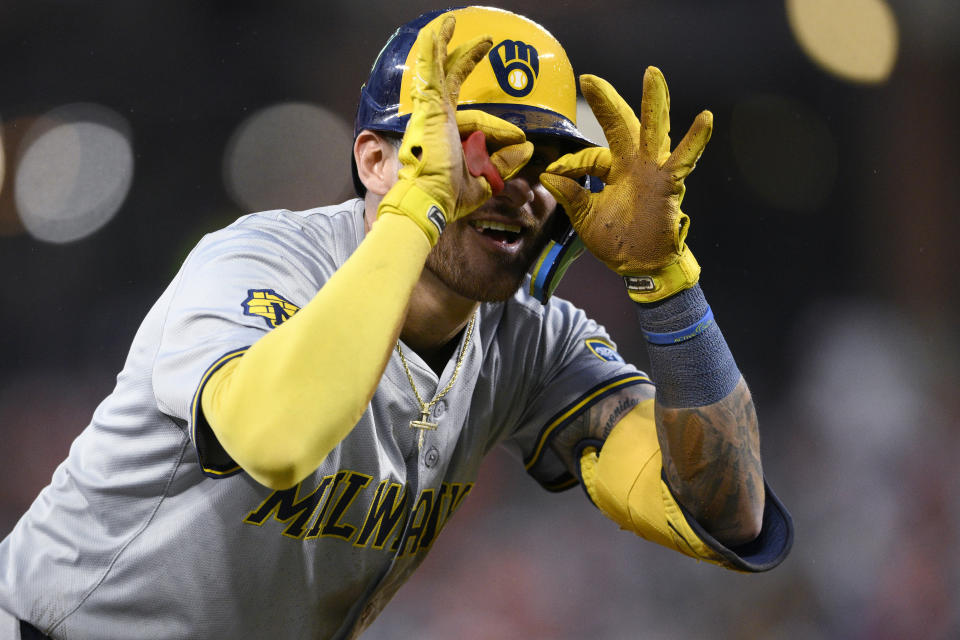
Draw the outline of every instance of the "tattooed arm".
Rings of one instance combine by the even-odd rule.
[[[703,407],[669,408],[657,403],[655,407],[656,424],[666,478],[677,499],[712,536],[729,547],[752,541],[760,532],[765,498],[759,444],[757,419],[749,389],[741,376],[732,392],[717,402]]]
[[[555,453],[561,458],[572,475],[579,476],[579,462],[573,455],[582,440],[605,441],[617,423],[643,401],[652,399],[654,388],[650,385],[635,385],[626,387],[585,409],[561,432],[552,441],[551,446]]]
[[[613,430],[636,430],[652,447],[635,452],[638,473],[658,445],[667,482],[675,497],[706,531],[726,546],[735,546],[753,540],[760,530],[764,501],[764,487],[761,467],[756,416],[748,388],[742,377],[732,392],[714,404],[690,408],[666,408],[655,402],[652,412],[639,405],[649,405],[654,396],[652,385],[637,385],[623,389],[588,408],[553,441],[553,447],[575,475],[580,461],[574,460],[573,453],[579,441],[586,439],[606,441]],[[656,439],[651,438],[655,429]]]

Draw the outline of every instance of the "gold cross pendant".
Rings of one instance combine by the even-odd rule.
[[[436,430],[439,424],[428,421],[429,410],[421,409],[421,416],[419,420],[414,420],[409,423],[411,428],[417,429],[419,430],[418,443],[418,450],[422,448],[425,430]]]

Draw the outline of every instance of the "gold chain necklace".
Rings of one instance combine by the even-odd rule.
[[[429,414],[434,405],[449,392],[457,379],[468,347],[470,342],[477,314],[475,311],[468,324],[464,340],[457,358],[454,371],[447,385],[427,403],[423,401],[418,391],[398,339],[396,348],[413,392],[420,408],[420,419],[410,421],[409,427],[419,430],[418,443],[418,450],[422,449],[425,430],[436,430],[439,424],[428,421]]]

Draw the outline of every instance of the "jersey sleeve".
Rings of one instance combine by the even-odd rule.
[[[259,338],[291,317],[310,300],[336,269],[337,258],[319,249],[317,238],[306,232],[301,215],[285,212],[270,216],[258,214],[205,237],[189,255],[170,290],[166,317],[152,373],[154,391],[159,410],[186,424],[205,474],[220,478],[239,472],[240,468],[223,450],[202,414],[200,398],[205,384],[212,374],[228,362],[243,355]]]
[[[517,427],[504,444],[521,458],[526,469],[545,489],[552,491],[563,491],[576,485],[579,479],[570,472],[588,434],[572,432],[580,427],[575,419],[591,406],[627,387],[635,385],[652,385],[648,376],[622,358],[604,328],[566,301],[554,298],[545,306],[536,336],[517,339],[520,361],[513,368],[525,370],[524,380],[533,380],[528,385],[529,391],[521,401],[525,407]]]

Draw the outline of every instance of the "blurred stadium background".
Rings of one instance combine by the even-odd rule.
[[[472,495],[417,574],[370,630],[369,638],[951,638],[960,637],[960,539],[958,345],[959,136],[960,6],[953,0],[626,1],[548,2],[501,2],[545,25],[564,43],[577,71],[605,76],[636,106],[645,65],[659,65],[671,87],[675,141],[703,107],[715,113],[715,134],[689,183],[684,208],[693,220],[689,241],[704,268],[703,285],[758,403],[767,476],[796,519],[794,553],[777,571],[755,577],[729,573],[656,548],[618,530],[584,501],[580,488],[555,496],[540,490],[506,454],[491,456]],[[396,25],[439,5],[401,0],[356,2],[107,2],[16,0],[0,3],[0,437],[0,537],[10,531],[110,389],[140,320],[199,237],[249,211],[330,204],[351,196],[348,161],[355,99],[376,54]],[[560,291],[605,323],[627,357],[644,366],[647,359],[620,281],[587,256],[570,273]]]

